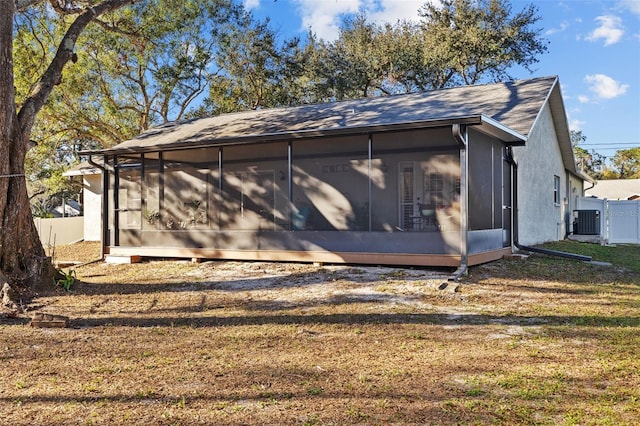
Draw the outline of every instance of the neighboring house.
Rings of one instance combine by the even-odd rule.
[[[616,179],[612,180],[598,180],[593,187],[586,190],[585,196],[590,197],[595,197],[603,199],[616,200],[635,200],[640,199],[640,179]]]
[[[63,200],[62,205],[57,206],[53,208],[51,212],[54,217],[71,217],[78,216],[82,214],[82,209],[80,203],[74,200]]]
[[[95,166],[104,167],[104,185],[109,188],[103,203],[104,250],[112,255],[449,266],[464,266],[495,260],[510,252],[517,242],[530,245],[563,238],[568,233],[572,210],[583,193],[583,175],[576,170],[558,78],[552,77],[280,109],[251,111],[162,125],[107,150],[84,152]]]
[[[78,176],[82,177],[83,183],[82,201],[84,220],[84,229],[83,233],[85,241],[101,241],[102,231],[102,174],[101,169],[95,167],[86,162],[83,162],[73,167],[62,175],[72,177]]]

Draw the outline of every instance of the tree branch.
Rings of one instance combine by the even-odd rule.
[[[44,0],[15,0],[15,5],[16,11],[20,12],[25,10],[30,7],[40,3],[44,2]]]
[[[129,36],[137,36],[136,32],[126,31],[122,29],[115,25],[112,25],[107,22],[100,19],[95,19],[95,23],[97,24],[105,30],[111,32],[122,35]]]
[[[86,27],[90,23],[99,16],[103,14],[140,1],[141,0],[106,0],[92,7],[89,7],[80,13],[69,28],[61,41],[55,56],[49,66],[24,103],[18,114],[19,123],[25,139],[27,140],[34,123],[36,115],[44,105],[49,97],[55,85],[61,83],[62,71],[69,60],[73,58],[75,45],[79,36]]]
[[[81,13],[83,11],[81,7],[76,6],[76,3],[72,2],[69,2],[65,0],[48,0],[54,10],[60,14],[64,15],[77,14]]]
[[[42,189],[35,191],[29,197],[30,202],[32,200],[36,197],[40,195],[44,194],[47,192],[46,189]]]

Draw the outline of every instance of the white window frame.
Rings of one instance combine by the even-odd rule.
[[[559,206],[560,204],[560,192],[561,188],[560,187],[560,183],[561,181],[559,176],[555,175],[554,174],[554,178],[553,195],[554,205]]]

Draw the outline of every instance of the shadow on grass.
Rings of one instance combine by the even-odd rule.
[[[194,317],[190,318],[180,317],[113,317],[82,319],[73,320],[70,325],[76,328],[110,326],[133,327],[223,327],[261,325],[295,325],[328,324],[360,325],[371,324],[414,324],[460,326],[473,325],[558,326],[593,327],[640,327],[640,317],[563,316],[499,316],[479,314],[324,314],[302,315],[278,314],[277,315],[215,316]]]
[[[200,281],[152,283],[92,283],[79,281],[74,288],[75,293],[90,295],[111,295],[144,294],[160,292],[180,292],[213,290],[234,291],[271,290],[275,291],[288,288],[311,286],[344,279],[354,283],[369,283],[378,281],[383,282],[388,279],[412,282],[431,280],[441,280],[445,283],[451,272],[434,269],[425,270],[415,269],[406,269],[404,275],[397,276],[381,273],[375,276],[371,273],[358,272],[359,268],[351,268],[346,270],[330,271],[325,270],[240,279],[236,278],[227,280],[207,281],[205,277]],[[513,285],[519,289],[532,290],[538,292],[576,295],[598,293],[602,290],[592,285],[597,284],[621,284],[640,285],[640,276],[632,272],[611,268],[603,268],[562,259],[557,262],[546,257],[542,256],[525,262],[518,260],[503,260],[486,265],[481,265],[471,269],[469,277],[462,280],[463,284],[473,285],[476,279],[491,278],[501,278],[520,279],[530,281],[553,281],[575,285],[571,287],[554,287]]]
[[[233,422],[233,417],[226,417],[222,424],[252,424],[261,421],[260,412],[243,414],[243,410],[252,406],[263,408],[267,405],[277,404],[279,415],[274,417],[265,412],[265,421],[290,424],[432,424],[436,418],[438,424],[457,424],[469,422],[477,424],[488,424],[504,418],[506,411],[499,415],[486,408],[478,408],[472,411],[463,405],[478,398],[467,396],[465,390],[444,386],[436,390],[417,389],[408,391],[387,387],[383,389],[375,388],[368,390],[365,395],[356,395],[352,392],[327,389],[320,387],[309,389],[251,391],[245,390],[216,391],[214,386],[209,386],[205,394],[191,395],[184,397],[166,395],[108,394],[98,394],[94,396],[74,395],[30,395],[24,398],[0,396],[0,403],[18,404],[23,407],[38,405],[46,410],[66,404],[81,404],[84,408],[98,403],[101,407],[108,404],[124,404],[129,409],[132,404],[159,410],[163,412],[173,407],[180,407],[183,411],[172,411],[172,424],[182,424],[185,419],[189,424],[194,420],[190,409],[201,410],[209,404],[213,411],[231,410],[240,419]],[[296,407],[284,407],[279,404],[289,402],[319,407],[317,412],[305,412]],[[273,368],[253,374],[274,378]],[[285,372],[277,378],[284,382],[291,380],[291,373]],[[318,372],[313,371],[301,376],[313,381]],[[169,424],[158,416],[152,416],[160,424]],[[338,406],[322,409],[323,405],[332,403]],[[382,401],[395,401],[382,405]]]
[[[240,279],[236,278],[227,280],[208,281],[204,279],[200,281],[190,281],[167,283],[93,283],[78,281],[74,287],[74,293],[90,295],[109,295],[146,294],[160,292],[182,292],[215,290],[232,291],[271,290],[275,291],[290,288],[298,288],[336,281],[344,279],[356,284],[361,283],[382,282],[389,279],[400,280],[407,282],[413,282],[429,280],[438,280],[447,281],[448,273],[441,270],[434,270],[424,271],[413,269],[407,269],[404,275],[396,276],[383,273],[374,276],[370,273],[358,272],[358,268],[352,268],[342,271],[322,271],[286,274]]]

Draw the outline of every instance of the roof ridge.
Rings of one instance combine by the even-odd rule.
[[[431,126],[435,123],[484,116],[490,118],[520,135],[527,136],[540,112],[558,85],[558,76],[553,76],[475,85],[460,86],[413,93],[363,98],[288,107],[235,112],[189,120],[169,122],[149,130],[115,146],[110,150],[146,150],[171,146],[191,147],[230,142],[247,143],[268,138],[272,140],[344,134],[373,129],[384,131],[421,123]]]
[[[516,84],[546,80],[557,79],[558,75],[552,76],[536,77],[524,79],[520,79],[498,82],[467,85],[447,87],[438,89],[432,89],[407,93],[400,93],[356,98],[316,103],[309,103],[297,105],[278,107],[273,107],[230,112],[207,116],[182,120],[175,120],[163,123],[145,130],[142,134],[167,128],[192,122],[221,116],[228,117],[258,114],[261,112],[271,113],[281,111],[288,111],[296,109],[309,108],[319,108],[325,106],[338,106],[350,103],[361,103],[368,100],[381,100],[400,97],[416,97],[427,94],[458,90],[467,90],[501,85]]]

